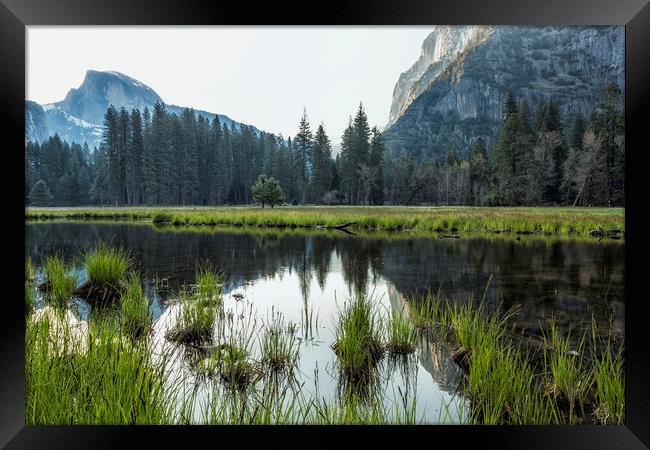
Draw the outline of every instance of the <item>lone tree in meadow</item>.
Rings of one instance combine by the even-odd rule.
[[[253,198],[257,203],[261,203],[263,209],[265,204],[269,204],[272,209],[275,204],[279,204],[283,202],[285,198],[284,193],[279,183],[275,178],[266,176],[262,173],[252,187],[252,192]]]

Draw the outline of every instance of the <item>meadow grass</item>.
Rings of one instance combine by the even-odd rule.
[[[600,423],[622,423],[624,398],[622,362],[622,349],[616,350],[611,340],[597,346],[595,330],[590,341],[587,333],[581,334],[576,342],[569,333],[562,335],[553,321],[543,335],[542,361],[529,360],[530,354],[514,343],[509,322],[515,313],[512,309],[505,312],[489,310],[483,300],[477,303],[456,303],[429,293],[418,303],[409,309],[421,331],[433,332],[458,346],[453,358],[464,371],[464,380],[461,384],[461,391],[470,401],[469,422],[481,424],[573,424],[589,422],[592,418]],[[592,349],[591,358],[586,355],[588,347]]]
[[[329,425],[344,424],[348,425],[413,424],[418,423],[415,406],[416,402],[415,397],[393,404],[387,404],[377,400],[370,402],[357,394],[351,394],[344,399],[332,398],[324,398],[317,395],[305,395],[304,391],[287,386],[279,388],[274,384],[271,389],[267,387],[259,392],[228,391],[216,393],[201,405],[201,423],[216,424],[273,425],[279,424],[292,425]]]
[[[296,332],[294,327],[286,326],[282,315],[273,313],[270,322],[261,334],[260,341],[261,364],[263,368],[273,373],[287,375],[291,376],[299,358],[299,343],[296,337]]]
[[[171,341],[184,344],[192,345],[196,345],[212,341],[216,318],[217,318],[217,308],[213,303],[204,301],[199,297],[190,293],[184,292],[179,293],[180,310],[177,316],[175,327],[170,330],[166,333],[166,338]]]
[[[48,303],[58,307],[65,307],[71,298],[76,287],[76,277],[72,272],[72,268],[67,266],[61,256],[56,255],[47,257],[44,264],[44,276],[45,280],[44,287],[46,293],[45,298]]]
[[[122,329],[126,335],[137,338],[147,334],[152,328],[153,319],[149,310],[148,300],[145,297],[141,282],[137,275],[132,274],[127,278],[125,290],[122,292],[120,302],[120,317]]]
[[[73,325],[61,315],[57,325],[51,316],[44,316],[38,321],[28,320],[26,331],[26,356],[25,379],[26,384],[25,417],[27,425],[53,424],[58,425],[83,424],[121,425],[126,424],[164,424],[172,422],[171,404],[163,388],[164,366],[152,363],[147,346],[134,345],[123,339],[118,329],[107,323],[94,323],[88,327],[86,339],[79,339],[78,333],[72,329]]]
[[[177,325],[166,334],[167,339],[173,341],[185,344],[200,344],[212,341],[213,335],[218,314],[223,311],[223,303],[221,297],[222,275],[206,263],[197,265],[195,276],[195,285],[193,290],[183,290],[179,293],[180,299],[180,312],[177,317]]]
[[[595,321],[592,325],[592,343],[591,354],[593,362],[593,384],[595,388],[595,405],[594,416],[598,424],[624,424],[625,397],[624,372],[623,366],[624,362],[624,350],[622,346],[615,348],[610,339],[597,338]]]
[[[360,295],[346,302],[336,324],[335,331],[335,342],[332,347],[337,356],[341,373],[347,378],[353,381],[363,380],[369,377],[383,355],[383,342],[382,329],[379,315],[373,300],[364,295]]]
[[[64,218],[90,220],[111,219],[144,220],[181,226],[190,225],[222,225],[272,227],[328,227],[353,222],[349,229],[373,229],[393,231],[407,230],[433,232],[449,231],[526,232],[555,235],[588,235],[593,230],[602,230],[607,234],[615,230],[625,233],[624,208],[531,207],[420,207],[398,206],[288,206],[271,210],[250,206],[233,207],[183,207],[65,208],[26,208],[26,219]]]
[[[409,355],[416,350],[417,336],[416,328],[406,315],[401,312],[395,312],[393,311],[386,322],[386,342],[385,347],[390,356],[396,357]]]
[[[402,402],[385,402],[377,374],[382,353],[402,354],[416,348],[417,329],[429,338],[444,339],[458,347],[453,358],[462,368],[462,380],[459,387],[459,398],[469,399],[468,424],[575,424],[579,423],[620,424],[624,419],[623,351],[610,340],[598,340],[594,321],[591,334],[562,334],[552,321],[543,335],[542,357],[536,361],[514,341],[510,324],[514,311],[501,312],[487,306],[486,301],[459,303],[442,297],[440,291],[407,301],[403,314],[382,315],[371,298],[360,294],[345,303],[335,324],[333,348],[339,368],[339,391],[334,399],[325,399],[273,374],[292,372],[299,358],[295,329],[272,312],[271,320],[258,326],[252,311],[222,312],[221,275],[205,264],[196,269],[196,283],[192,290],[182,291],[178,321],[165,337],[185,344],[199,355],[198,370],[215,375],[219,385],[202,406],[204,423],[269,423],[353,424],[417,423],[415,396],[402,395]],[[28,424],[130,424],[191,423],[195,398],[181,398],[166,384],[168,355],[153,357],[150,333],[142,333],[151,326],[150,311],[138,276],[132,273],[125,282],[120,308],[92,312],[87,328],[77,326],[66,308],[56,307],[49,313],[27,315],[26,339],[26,420]],[[51,273],[66,274],[65,266],[59,257]],[[26,266],[26,294],[32,282]]]
[[[120,248],[111,247],[101,243],[95,249],[87,250],[83,255],[83,262],[86,269],[90,282],[98,286],[107,286],[116,287],[120,281],[122,281],[127,271],[133,263],[127,252]]]
[[[205,262],[197,265],[195,277],[195,293],[202,302],[210,303],[221,304],[221,295],[223,284],[223,275],[214,269],[212,267],[209,263]]]
[[[543,334],[544,343],[543,356],[545,365],[549,370],[550,376],[544,394],[551,397],[558,410],[558,414],[562,414],[568,408],[568,423],[575,423],[578,417],[584,416],[584,406],[587,401],[587,396],[591,390],[594,374],[587,367],[583,357],[586,350],[587,338],[586,332],[581,335],[576,346],[573,345],[569,331],[567,335],[561,336],[554,320],[552,320],[548,331]]]

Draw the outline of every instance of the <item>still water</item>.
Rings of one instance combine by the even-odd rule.
[[[291,233],[210,228],[192,229],[165,229],[143,224],[42,222],[26,224],[26,253],[38,267],[45,256],[57,253],[80,265],[78,256],[84,248],[103,242],[129,249],[144,281],[156,322],[154,333],[161,339],[172,322],[179,306],[174,303],[179,286],[193,283],[196,264],[205,261],[222,270],[226,278],[225,307],[240,315],[249,310],[261,324],[278,314],[299,328],[300,354],[298,375],[304,389],[320,397],[331,397],[338,389],[336,357],[330,345],[334,342],[334,323],[345,300],[358,293],[369,293],[385,310],[402,311],[410,297],[429,290],[441,290],[444,296],[460,301],[480,299],[499,309],[518,308],[513,320],[520,331],[534,335],[539,333],[540,323],[553,316],[564,329],[589,327],[593,315],[600,326],[622,336],[624,327],[624,244],[616,241],[572,241],[524,236],[519,240],[505,236],[463,236],[459,239],[438,239],[434,237],[405,234],[353,236],[341,232]],[[383,369],[382,388],[386,402],[402,403],[404,395],[417,395],[416,417],[428,423],[457,421],[467,405],[455,395],[461,375],[445,344],[423,340],[417,348],[414,365],[407,369],[388,365]],[[79,300],[79,316],[82,321],[88,312]],[[198,383],[187,370],[186,380]]]

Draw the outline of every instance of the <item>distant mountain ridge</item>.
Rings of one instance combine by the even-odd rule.
[[[124,107],[128,110],[138,109],[142,111],[147,106],[150,110],[158,102],[164,103],[161,97],[151,88],[138,80],[116,71],[102,71],[88,70],[81,85],[70,90],[62,101],[41,105],[32,101],[26,101],[25,120],[25,141],[42,142],[55,134],[59,135],[62,140],[80,143],[87,142],[91,149],[100,145],[105,111],[111,104],[119,109]],[[229,126],[234,123],[236,127],[244,125],[218,113],[219,120]],[[218,114],[194,109],[196,114],[211,120]],[[179,114],[185,107],[166,104],[167,111]],[[257,133],[258,128],[253,127]]]
[[[615,26],[556,26],[542,27],[520,26],[436,26],[423,43],[420,57],[408,70],[401,74],[394,88],[389,118],[384,135],[388,149],[395,157],[413,150],[419,157],[442,157],[453,148],[463,152],[472,140],[481,137],[491,143],[496,135],[501,118],[502,108],[509,91],[518,99],[527,101],[531,107],[542,101],[553,99],[559,103],[561,113],[567,118],[579,111],[586,120],[600,97],[602,85],[613,80],[624,90],[624,28]]]

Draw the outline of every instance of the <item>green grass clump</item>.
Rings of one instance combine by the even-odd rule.
[[[208,263],[204,264],[200,264],[197,268],[195,277],[196,289],[196,295],[204,302],[209,302],[217,304],[221,304],[221,295],[223,283],[223,278],[222,274],[214,270]]]
[[[221,379],[231,386],[239,388],[244,388],[251,384],[257,377],[258,373],[255,367],[248,359],[249,354],[247,350],[230,344],[223,344],[218,347],[217,357],[217,361],[219,372]]]
[[[211,341],[218,313],[222,312],[223,304],[221,297],[222,279],[221,273],[214,271],[208,264],[197,266],[195,277],[195,288],[191,293],[181,292],[181,309],[176,326],[165,334],[168,340],[186,344],[198,344]]]
[[[83,258],[84,264],[86,268],[88,276],[90,282],[98,286],[104,286],[117,287],[120,281],[122,281],[127,271],[131,265],[131,260],[126,251],[120,248],[116,248],[110,247],[104,244],[100,244],[96,249],[84,253]]]
[[[215,305],[209,302],[205,302],[195,295],[185,293],[181,293],[180,308],[180,313],[178,314],[176,326],[166,333],[166,338],[171,341],[188,345],[192,344],[196,345],[212,341],[213,333],[217,316],[217,310]]]
[[[261,350],[261,362],[263,367],[272,373],[286,373],[291,375],[297,363],[299,355],[299,344],[296,338],[295,332],[295,328],[288,329],[285,327],[281,316],[278,315],[273,318],[271,323],[264,331],[261,335],[260,344]]]
[[[421,332],[427,334],[435,331],[446,330],[447,326],[446,321],[447,317],[445,308],[441,299],[441,293],[439,289],[435,294],[429,291],[420,298],[413,296],[408,303],[410,305],[409,312],[410,318],[415,328]]]
[[[335,334],[335,342],[332,347],[338,358],[339,366],[343,375],[351,380],[361,380],[369,377],[383,355],[381,328],[377,312],[371,299],[363,295],[359,295],[345,305],[336,325]]]
[[[168,223],[172,221],[172,216],[169,214],[161,212],[160,212],[153,214],[152,219],[153,223]]]
[[[591,416],[596,423],[622,423],[624,414],[624,395],[622,347],[617,351],[611,341],[597,343],[594,323],[591,342],[586,332],[573,339],[571,333],[561,334],[553,321],[548,331],[544,331],[541,351],[524,350],[521,345],[515,345],[509,323],[517,311],[511,310],[505,312],[493,311],[486,306],[485,297],[478,303],[457,304],[428,294],[423,301],[412,305],[409,312],[415,319],[457,346],[453,359],[462,369],[464,376],[460,392],[470,401],[469,422],[480,424],[570,424],[586,423]],[[592,353],[589,359],[586,354],[591,345]]]
[[[136,338],[145,335],[151,330],[153,321],[149,308],[148,302],[144,294],[140,280],[134,273],[126,280],[126,287],[124,291],[121,295],[120,304],[120,317],[122,329],[125,334]]]
[[[598,424],[624,424],[625,393],[623,363],[624,359],[624,349],[622,345],[616,351],[610,340],[607,340],[602,347],[604,347],[598,355],[594,349],[593,354],[594,363],[593,374],[595,389],[595,399],[596,407],[594,411],[594,416]]]
[[[67,267],[61,256],[50,256],[46,258],[44,266],[45,279],[44,288],[46,294],[45,299],[51,304],[57,307],[65,307],[71,299],[76,286],[76,278],[71,272],[71,268]]]
[[[154,363],[151,359],[149,350],[144,346],[136,346],[121,338],[119,331],[107,324],[95,323],[89,327],[83,337],[72,330],[73,323],[63,320],[56,327],[48,316],[36,321],[29,321],[26,328],[25,407],[26,425],[59,425],[82,424],[117,425],[136,424],[167,424],[173,421],[171,400],[163,388],[165,370],[162,363]]]
[[[554,321],[551,321],[549,332],[544,334],[544,363],[550,372],[550,379],[547,383],[545,394],[551,398],[558,409],[558,414],[563,414],[568,408],[568,423],[575,423],[577,419],[576,414],[580,416],[584,415],[584,406],[592,384],[592,374],[587,368],[583,358],[586,345],[586,335],[581,335],[575,350],[572,349],[570,333],[562,337]]]
[[[387,338],[386,348],[391,356],[405,356],[414,352],[416,348],[417,336],[416,330],[411,321],[403,314],[393,312],[387,321],[387,328],[386,332]]]

